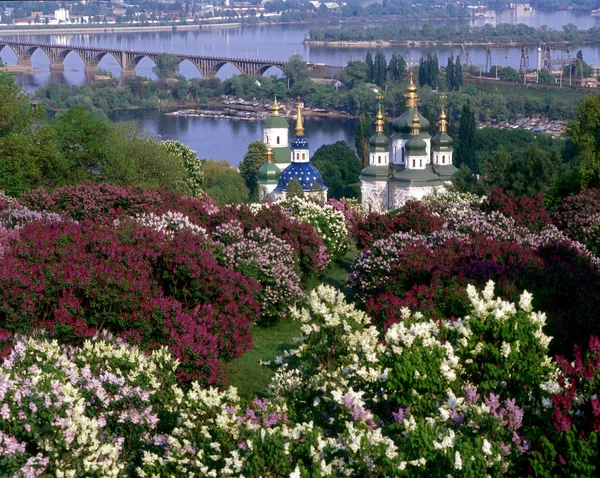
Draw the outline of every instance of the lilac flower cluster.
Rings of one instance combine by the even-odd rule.
[[[297,272],[298,264],[293,248],[283,240],[277,237],[268,229],[258,228],[245,232],[243,226],[236,220],[216,227],[213,233],[214,244],[216,255],[224,265],[254,277],[262,286],[259,303],[261,310],[261,320],[267,322],[274,322],[283,317],[287,316],[289,307],[297,304],[304,297],[300,284],[300,278]]]

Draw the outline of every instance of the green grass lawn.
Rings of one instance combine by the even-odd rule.
[[[275,326],[269,327],[254,326],[252,332],[254,347],[238,360],[227,365],[226,370],[229,385],[237,387],[240,395],[246,398],[251,398],[257,395],[261,397],[267,395],[267,388],[273,374],[273,370],[260,365],[260,361],[269,361],[282,354],[287,350],[294,348],[293,338],[301,336],[300,325],[290,318],[287,318],[278,322]],[[344,291],[347,277],[350,271],[350,267],[358,252],[353,244],[344,257],[331,263],[321,276],[312,280],[306,289],[310,290],[322,283],[326,283]]]

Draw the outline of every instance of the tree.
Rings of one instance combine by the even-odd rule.
[[[422,86],[427,85],[434,89],[438,88],[439,67],[437,55],[435,52],[433,56],[428,53],[426,58],[421,58],[419,63],[418,78],[419,85]]]
[[[0,104],[0,137],[10,133],[22,133],[29,127],[38,122],[44,115],[43,111],[32,112],[30,97],[22,92],[21,86],[16,81],[15,76],[11,73],[2,71],[0,74]]]
[[[446,84],[449,92],[450,91],[454,91],[455,89],[454,66],[454,55],[451,55],[448,59],[446,70]]]
[[[306,62],[302,58],[300,55],[296,54],[291,57],[290,58],[283,68],[283,71],[288,81],[288,86],[292,87],[295,83],[304,81],[310,78]]]
[[[160,80],[164,79],[173,78],[177,76],[179,72],[179,58],[175,55],[170,54],[166,53],[160,53],[155,59],[155,63],[156,65],[153,69],[153,71]]]
[[[249,192],[249,197],[250,201],[258,201],[258,170],[266,162],[266,145],[261,141],[255,141],[250,143],[239,168],[240,173],[244,179]]]
[[[314,154],[312,158],[312,162],[319,170],[328,189],[328,197],[338,199],[344,197],[351,198],[355,198],[359,196],[360,186],[359,178],[362,167],[362,163],[355,153],[348,145],[345,141],[339,141],[333,144],[321,146]]]
[[[453,68],[454,79],[453,84],[454,82],[454,90],[456,91],[460,91],[462,87],[463,83],[463,69],[461,63],[460,56],[457,56],[455,60],[454,69]]]
[[[569,140],[575,147],[575,151],[579,157],[580,165],[579,169],[581,180],[581,185],[583,188],[592,187],[600,187],[600,95],[596,94],[592,96],[586,96],[578,107],[576,119],[568,123],[567,133]]]
[[[348,88],[352,89],[361,84],[363,84],[368,81],[368,69],[366,63],[362,61],[349,61],[346,67],[343,72],[342,81],[346,84]]]
[[[367,81],[369,82],[373,82],[374,76],[374,63],[372,55],[369,51],[368,51],[365,57],[365,63],[367,67]]]
[[[293,178],[288,183],[286,189],[286,197],[304,197],[304,191],[300,183],[297,179]]]
[[[242,177],[235,168],[230,165],[230,163],[224,160],[219,161],[211,160],[202,160],[202,167],[204,174],[204,189],[208,195],[214,199],[217,205],[221,206],[232,203],[243,203],[247,201],[249,192]]]
[[[476,124],[474,116],[468,104],[465,104],[462,109],[460,119],[460,124],[458,134],[458,145],[455,156],[457,168],[463,164],[467,165],[473,174],[478,174],[479,170],[477,161],[475,144]]]
[[[380,51],[378,51],[375,56],[374,63],[373,78],[373,82],[377,85],[383,88],[385,85],[387,69],[386,59],[384,53]]]
[[[366,167],[368,163],[369,151],[369,140],[372,134],[370,114],[364,112],[357,121],[355,133],[355,144],[359,159],[360,159],[363,166]]]

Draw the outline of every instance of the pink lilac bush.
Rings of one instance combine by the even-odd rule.
[[[400,319],[400,310],[405,306],[428,313],[433,317],[459,317],[465,313],[465,287],[468,282],[481,286],[490,279],[496,282],[503,297],[512,299],[524,289],[532,291],[539,302],[536,306],[545,305],[549,311],[548,333],[557,338],[553,343],[553,350],[568,354],[574,343],[582,344],[590,334],[600,332],[600,321],[596,312],[600,306],[600,300],[594,291],[600,282],[600,261],[583,245],[570,239],[550,224],[538,232],[532,232],[496,211],[485,213],[461,206],[454,208],[446,208],[444,229],[425,235],[411,233],[397,234],[375,242],[371,248],[357,257],[349,283],[379,325],[385,328]]]
[[[110,223],[102,224],[85,221],[81,223],[28,222],[20,231],[20,240],[9,245],[0,264],[0,331],[5,341],[16,333],[29,333],[44,328],[65,343],[78,343],[102,330],[108,330],[148,350],[167,344],[171,346],[177,358],[182,361],[181,379],[198,378],[210,384],[221,379],[220,362],[239,356],[251,347],[250,326],[259,310],[256,298],[260,287],[254,280],[220,265],[209,250],[204,238],[190,233],[181,233],[170,239],[161,233],[129,223],[123,223],[116,227]]]
[[[262,286],[257,298],[261,308],[260,319],[262,323],[273,324],[282,318],[287,317],[290,307],[294,306],[305,296],[300,286],[300,278],[296,270],[298,264],[292,247],[284,241],[276,236],[268,229],[257,228],[245,233],[243,227],[239,222],[235,221],[215,227],[213,234],[215,254],[221,263],[248,276],[255,278]]]
[[[596,255],[600,254],[600,189],[586,189],[575,195],[565,198],[560,204],[557,211],[553,215],[553,219],[556,226],[571,238],[584,244]]]
[[[414,232],[418,234],[428,234],[441,229],[444,225],[445,221],[442,216],[433,212],[429,206],[424,205],[417,201],[408,201],[403,207],[388,214],[371,213],[355,227],[355,237],[360,248],[369,248],[376,241],[388,237],[392,234],[399,232]]]

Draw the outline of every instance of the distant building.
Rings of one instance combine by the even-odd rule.
[[[290,182],[294,180],[298,181],[305,195],[310,195],[319,196],[319,199],[327,200],[327,188],[319,171],[314,165],[310,164],[310,153],[308,143],[304,135],[304,131],[300,104],[298,104],[298,108],[296,124],[296,136],[290,141],[291,159],[291,163],[284,169],[279,178],[276,186],[270,196],[270,198],[275,200],[285,196]]]
[[[67,9],[63,8],[59,8],[58,10],[55,10],[54,15],[55,19],[60,23],[61,22],[68,22],[69,18],[69,12]]]
[[[405,93],[406,109],[393,123],[393,132],[390,142],[383,132],[384,120],[380,102],[376,123],[376,134],[370,138],[369,161],[360,176],[361,186],[361,202],[366,211],[382,212],[399,208],[409,199],[420,200],[423,196],[436,190],[444,189],[450,182],[452,177],[458,170],[453,164],[453,140],[447,133],[447,119],[443,105],[438,124],[438,134],[432,139],[429,133],[430,122],[420,114],[417,108],[418,97],[411,73],[409,85]]]

